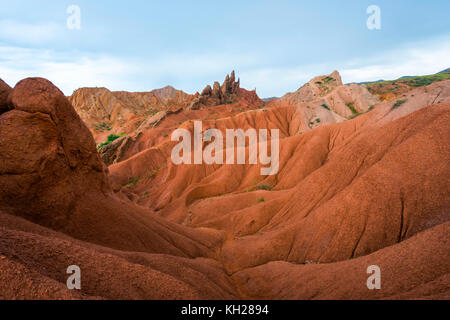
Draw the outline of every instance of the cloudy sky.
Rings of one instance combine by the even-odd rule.
[[[205,85],[224,78],[233,68],[241,78],[242,87],[255,89],[261,97],[279,96],[295,90],[314,76],[339,70],[345,82],[391,79],[406,75],[432,74],[450,67],[450,1],[446,0],[367,0],[326,1],[276,0],[178,1],[46,0],[34,1],[26,0],[0,1],[0,77],[12,86],[21,79],[31,76],[41,76],[49,79],[69,95],[77,88],[88,86],[103,86],[113,90],[146,91],[167,85],[171,85],[190,93],[202,90]],[[366,12],[369,5],[377,5],[381,10],[381,30],[368,30],[366,23],[370,15]],[[80,29],[68,29],[67,20],[73,16],[66,11],[72,5],[79,6],[81,14]]]

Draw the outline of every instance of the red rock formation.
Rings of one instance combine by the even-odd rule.
[[[112,92],[105,88],[82,88],[75,91],[69,99],[82,119],[93,133],[97,144],[105,141],[107,136],[111,134],[131,133],[147,118],[152,116],[160,111],[173,111],[182,107],[186,107],[194,97],[172,87],[168,86],[161,89],[157,89],[150,92]]]
[[[222,85],[215,81],[213,88],[208,84],[202,92],[201,96],[196,99],[190,103],[189,110],[197,110],[203,107],[212,106],[223,104],[231,103],[239,101],[240,93],[240,80],[235,81],[235,73],[236,72],[232,71],[231,76],[227,75]]]
[[[203,251],[189,239],[185,244],[191,249],[181,251],[169,242],[172,237],[174,242],[185,241],[175,226],[170,226],[147,215],[140,209],[123,203],[113,195],[108,181],[106,168],[98,156],[92,136],[64,95],[47,80],[39,78],[31,78],[19,82],[10,95],[13,110],[0,115],[0,183],[2,190],[0,197],[0,209],[10,214],[23,217],[50,228],[62,231],[77,238],[121,249],[170,253],[184,256]],[[219,241],[213,237],[212,241]]]
[[[0,298],[78,299],[95,298],[120,299],[378,299],[420,298],[448,299],[450,278],[449,231],[449,159],[450,81],[444,81],[407,93],[401,106],[386,101],[354,119],[320,127],[303,133],[305,119],[304,104],[275,104],[269,108],[256,109],[257,95],[239,88],[232,74],[218,92],[238,95],[240,108],[253,108],[234,113],[234,105],[212,106],[191,111],[182,108],[177,113],[156,114],[139,125],[139,134],[122,147],[123,157],[107,170],[100,160],[91,134],[62,93],[47,80],[36,78],[22,80],[8,95],[8,110],[0,115],[0,281]],[[260,165],[174,165],[169,158],[173,143],[163,136],[180,127],[193,131],[192,119],[203,119],[203,129],[280,129],[280,169],[275,176],[260,176]],[[80,292],[68,291],[65,286],[67,266],[75,263],[83,269],[83,286]],[[382,290],[370,291],[366,286],[368,265],[379,265],[382,270]],[[334,92],[341,88],[337,75]],[[218,119],[205,119],[215,112]],[[216,85],[210,95],[218,94]]]
[[[9,110],[10,109],[8,105],[8,96],[12,89],[2,80],[0,78],[0,114],[5,112]]]

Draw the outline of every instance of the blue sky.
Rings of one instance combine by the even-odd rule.
[[[146,91],[170,84],[189,93],[195,93],[214,81],[224,79],[225,75],[235,69],[243,87],[256,90],[261,97],[276,96],[295,90],[314,76],[339,70],[345,82],[398,78],[403,75],[430,74],[450,67],[450,1],[446,0],[387,0],[304,1],[296,0],[267,1],[263,0],[229,1],[133,1],[91,0],[87,1],[25,0],[8,1],[0,0],[0,77],[11,85],[23,78],[31,76],[47,77],[67,94],[82,86],[104,86],[113,90]],[[369,30],[365,24],[369,16],[365,11],[370,4],[381,8],[381,30]],[[69,30],[66,25],[68,15],[66,11],[71,4],[81,8],[81,30]]]

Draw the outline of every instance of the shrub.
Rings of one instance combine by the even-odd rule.
[[[262,190],[271,191],[273,187],[270,183],[263,183],[256,185],[254,189],[255,190]]]
[[[107,137],[107,141],[111,143],[112,142],[118,139],[122,136],[123,136],[124,133],[123,133],[119,135],[112,134]]]
[[[259,200],[258,198],[258,203],[266,202],[265,201],[265,199],[264,198],[260,198]]]
[[[107,141],[100,144],[97,148],[97,150],[98,150],[110,144],[116,140],[122,137],[125,133],[122,133],[119,135],[112,134],[107,137]]]
[[[96,129],[100,131],[109,131],[113,129],[107,124],[105,123],[101,123],[96,125],[95,124],[95,129]]]
[[[400,99],[402,100],[397,100],[393,106],[392,109],[393,110],[399,107],[407,101],[406,99]]]
[[[126,186],[126,187],[130,187],[133,186],[138,183],[140,179],[138,178],[134,178],[130,180],[130,181]]]
[[[321,106],[326,109],[330,111],[331,111],[330,107],[328,105],[324,104],[321,105]]]
[[[360,113],[355,113],[357,114],[352,114],[349,118],[348,116],[348,120],[351,120],[356,118],[362,114]]]
[[[145,179],[154,178],[160,170],[162,168],[158,167],[157,168],[150,170],[142,177]]]
[[[348,120],[351,120],[357,118],[362,114],[360,113],[356,113],[352,114],[349,118],[348,116]]]
[[[349,109],[350,109],[353,114],[358,114],[358,113],[355,108],[354,105],[354,104],[355,103],[351,102],[346,104]]]

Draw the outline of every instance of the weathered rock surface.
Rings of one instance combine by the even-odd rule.
[[[76,238],[116,248],[148,252],[169,253],[189,257],[188,251],[200,253],[205,249],[181,235],[178,226],[171,226],[148,215],[141,209],[122,202],[113,195],[107,176],[107,168],[99,158],[92,136],[65,96],[50,81],[39,78],[30,78],[19,82],[10,94],[13,110],[0,115],[0,184],[3,190],[0,194],[0,210],[12,215],[19,216],[53,229],[64,232]],[[177,249],[177,245],[170,244],[172,240],[176,242],[181,241],[190,248],[186,251]],[[216,242],[219,238],[206,236],[204,240]]]
[[[188,109],[191,110],[197,110],[203,107],[212,106],[236,102],[239,100],[240,92],[240,78],[236,82],[235,75],[235,71],[232,71],[231,76],[227,75],[222,85],[220,85],[218,81],[214,83],[213,88],[209,85],[206,86],[201,95],[192,101]]]
[[[194,97],[172,87],[168,86],[161,89],[157,89],[150,92],[132,92],[118,91],[114,92],[104,88],[82,88],[75,91],[69,100],[77,112],[88,127],[93,133],[94,137],[98,144],[106,139],[108,135],[113,134],[130,133],[137,129],[143,121],[161,111],[173,111],[182,108],[186,108]]]
[[[329,75],[316,77],[293,93],[289,93],[281,98],[271,102],[272,105],[292,105],[297,106],[302,113],[307,122],[303,131],[308,131],[322,125],[335,123],[345,121],[350,118],[366,112],[381,101],[377,97],[371,95],[365,86],[355,84],[347,85],[343,85],[339,72],[335,71]]]
[[[10,94],[11,111],[4,113],[0,116],[0,182],[2,189],[0,196],[0,207],[10,208],[10,212],[31,217],[37,221],[46,221],[54,225],[62,224],[76,199],[86,193],[95,192],[106,194],[110,192],[106,175],[106,168],[99,159],[92,136],[73,108],[62,93],[47,80],[39,78],[31,78],[19,82]]]
[[[7,95],[8,110],[0,116],[0,297],[8,299],[84,299],[88,298],[135,299],[448,299],[450,295],[449,213],[450,103],[450,81],[443,81],[406,93],[399,105],[391,101],[379,103],[369,110],[364,91],[354,87],[348,95],[361,98],[361,114],[354,119],[305,130],[306,114],[303,110],[316,101],[274,103],[269,107],[257,108],[259,100],[256,93],[240,89],[232,74],[219,90],[211,89],[211,96],[236,91],[240,106],[221,105],[190,111],[183,108],[173,114],[168,111],[148,116],[136,127],[139,134],[118,139],[104,150],[114,149],[108,160],[120,153],[120,159],[107,170],[97,153],[92,135],[62,93],[46,79],[33,78],[20,81]],[[174,165],[170,160],[173,143],[163,136],[180,127],[192,132],[194,119],[203,119],[203,129],[280,129],[280,161],[277,175],[260,176],[261,165]],[[83,269],[83,290],[75,292],[66,289],[67,266],[75,263]],[[373,291],[366,289],[367,268],[377,264],[382,270],[382,289]],[[340,78],[334,73],[333,90],[322,93],[318,100],[338,96],[345,102],[347,91],[342,88]],[[317,88],[312,85],[300,95],[313,98]],[[322,108],[325,112],[338,114],[339,108]],[[233,108],[250,108],[236,113]],[[360,108],[355,98],[353,108]],[[216,115],[218,119],[204,119]]]
[[[1,79],[0,80],[0,114],[1,114],[9,110],[10,109],[8,105],[8,96],[11,91],[12,91],[11,87],[7,84]]]

